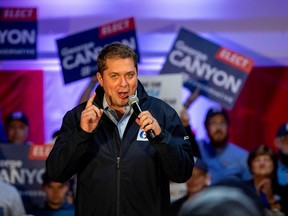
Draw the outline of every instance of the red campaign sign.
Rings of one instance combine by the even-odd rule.
[[[248,74],[249,74],[252,69],[254,63],[253,60],[250,59],[243,55],[228,49],[223,47],[221,47],[216,54],[215,57],[217,59],[224,62],[225,63]]]
[[[99,37],[100,39],[114,35],[128,31],[135,29],[135,25],[134,20],[133,18],[129,18],[127,19],[123,19],[115,22],[109,23],[99,27]]]
[[[36,21],[37,19],[37,9],[35,8],[0,8],[0,20],[3,21]]]

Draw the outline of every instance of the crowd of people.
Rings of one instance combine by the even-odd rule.
[[[9,215],[18,216],[29,214],[37,216],[54,215],[64,216],[77,215],[125,215],[186,216],[209,215],[274,216],[288,215],[288,123],[280,125],[275,137],[276,153],[270,146],[260,143],[250,152],[229,140],[230,117],[224,109],[213,107],[207,111],[204,123],[208,138],[198,141],[192,131],[187,110],[200,91],[189,97],[179,115],[169,105],[158,99],[148,96],[138,77],[137,56],[129,47],[115,42],[105,47],[98,56],[98,75],[93,77],[79,100],[79,104],[64,116],[61,128],[53,134],[54,146],[46,162],[46,171],[42,177],[42,188],[46,196],[45,203],[30,212],[25,211],[20,195],[15,187],[0,180],[0,215]],[[29,120],[23,112],[15,111],[7,116],[0,132],[1,142],[19,145],[31,145],[28,139],[29,127]],[[186,183],[187,195],[170,203],[169,187],[170,182]],[[135,115],[135,110],[127,103],[130,95],[136,95],[141,109],[140,115]],[[70,180],[74,178],[77,183],[77,190],[73,189],[73,197],[68,197],[71,190]],[[156,137],[145,137],[148,131]]]

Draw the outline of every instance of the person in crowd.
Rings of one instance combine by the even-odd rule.
[[[86,103],[83,103],[65,114],[59,135],[46,161],[46,166],[50,177],[55,181],[65,182],[77,173],[76,215],[87,215],[91,216],[102,215],[132,215],[145,216],[149,215],[158,216],[168,215],[170,208],[170,202],[169,181],[180,183],[188,180],[192,174],[193,158],[189,139],[177,113],[173,108],[161,100],[148,95],[138,78],[137,57],[134,51],[127,46],[119,43],[113,43],[104,47],[100,53],[97,60],[98,68],[97,77],[99,84],[95,92]],[[139,102],[128,100],[130,96],[138,98]],[[132,109],[128,102],[137,103]],[[138,104],[143,111],[136,107]]]
[[[18,191],[15,186],[9,184],[5,182],[0,178],[0,215],[3,216],[22,216],[26,214],[24,206],[20,195]]]
[[[247,180],[251,179],[251,175],[249,169],[247,165],[248,151],[233,143],[229,142],[229,126],[230,120],[228,114],[224,109],[220,108],[210,108],[207,113],[205,120],[205,126],[208,136],[208,140],[202,140],[198,142],[199,147],[202,159],[208,166],[208,170],[211,176],[211,185],[225,178],[230,176],[234,176],[239,178],[243,180]]]
[[[69,204],[66,199],[69,188],[69,182],[63,182],[65,183],[57,182],[53,181],[48,175],[45,171],[42,177],[43,184],[42,182],[42,188],[46,195],[46,197],[44,205],[33,212],[32,213],[33,215],[38,216],[50,216],[54,215],[61,216],[74,216],[74,206],[73,204]]]
[[[282,186],[288,186],[288,123],[281,124],[277,132],[274,142],[275,145],[278,149],[278,168],[277,173],[279,184]]]
[[[281,194],[281,199],[280,203],[282,207],[282,211],[287,215],[288,215],[288,204],[287,206],[288,200],[288,123],[284,123],[279,126],[279,127],[277,131],[274,143],[278,150],[277,157],[278,161],[277,162],[278,167],[277,168],[277,176],[278,184],[280,185],[281,189],[279,190]]]
[[[29,128],[29,124],[27,116],[22,112],[18,111],[16,111],[11,113],[6,117],[5,124],[6,131],[8,142],[9,143],[19,145],[27,144],[28,145],[32,143],[29,141],[28,140]]]
[[[187,187],[187,195],[173,202],[172,203],[171,216],[177,216],[181,207],[185,201],[194,196],[207,187],[210,183],[210,175],[209,175],[207,166],[201,159],[197,158],[195,158],[195,164],[193,168],[192,176],[188,180],[186,183]]]
[[[251,193],[250,189],[246,187],[242,180],[233,176],[225,178],[217,183],[208,187],[201,191],[196,195],[187,200],[182,206],[180,210],[179,216],[224,216],[228,215],[239,216],[264,216],[265,213],[262,207],[258,204],[258,200],[255,194]]]
[[[279,196],[279,189],[277,181],[277,174],[276,176],[277,168],[277,160],[276,156],[271,148],[265,145],[260,145],[250,152],[247,162],[252,173],[253,179],[246,182],[250,186],[260,198],[262,204],[267,211],[267,215],[284,215],[280,212],[281,210],[281,206],[280,204],[281,196]]]

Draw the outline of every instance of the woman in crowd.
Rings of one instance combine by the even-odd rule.
[[[272,149],[264,145],[256,147],[253,151],[250,152],[248,159],[248,165],[251,171],[253,177],[252,180],[246,183],[251,186],[258,196],[267,212],[267,215],[285,215],[281,211],[281,206],[279,203],[281,199],[279,195],[279,188],[277,182],[277,177],[276,173],[277,169],[277,159]]]

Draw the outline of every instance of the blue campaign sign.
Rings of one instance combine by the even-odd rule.
[[[58,53],[61,63],[62,71],[64,79],[65,84],[73,82],[81,79],[87,77],[95,75],[97,71],[97,58],[99,53],[103,47],[107,44],[114,42],[120,42],[125,44],[131,47],[137,54],[140,58],[139,54],[136,35],[134,20],[133,18],[128,18],[104,25],[94,29],[89,30],[79,33],[68,36],[57,40]]]
[[[196,88],[200,89],[200,94],[205,96],[221,104],[228,109],[232,108],[253,66],[253,61],[245,56],[211,42],[185,29],[181,29],[168,55],[165,63],[160,73],[162,74],[181,73],[184,79],[184,86],[187,87],[192,93]]]
[[[37,12],[36,8],[0,8],[0,59],[3,60],[28,59],[37,59]]]
[[[43,205],[45,198],[45,194],[42,189],[42,176],[45,171],[45,160],[47,157],[53,146],[54,145],[24,145],[6,144],[0,143],[0,178],[5,181],[15,186],[18,190],[20,194],[23,201],[24,206],[26,210],[30,210],[35,207]]]

